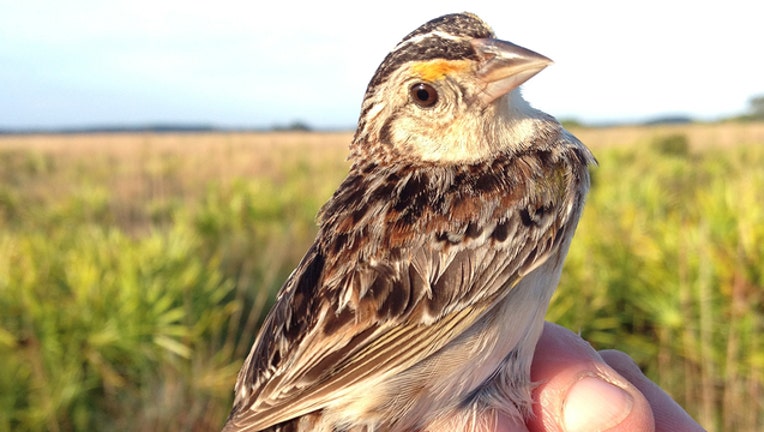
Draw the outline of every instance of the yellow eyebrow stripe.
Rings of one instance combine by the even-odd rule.
[[[454,60],[436,59],[417,63],[412,66],[412,71],[424,80],[432,82],[443,78],[447,75],[466,71],[470,67],[469,60]]]

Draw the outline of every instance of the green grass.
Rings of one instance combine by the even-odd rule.
[[[177,431],[219,429],[230,407],[235,376],[272,298],[314,237],[314,214],[344,176],[346,135],[272,135],[129,136],[4,138],[0,145],[0,371],[0,431],[158,430]],[[594,146],[600,165],[593,170],[593,187],[548,318],[579,332],[597,348],[618,348],[627,352],[709,430],[755,431],[764,429],[764,350],[760,336],[764,325],[764,141],[750,139],[730,125],[735,145],[714,146],[697,140],[711,135],[691,128],[632,130],[610,146]],[[579,130],[584,141],[613,140],[618,131]]]
[[[760,431],[764,422],[761,398],[764,351],[759,335],[764,329],[764,271],[764,210],[764,147],[760,145],[679,153],[657,141],[657,145],[603,150],[598,153],[601,164],[594,172],[594,186],[563,274],[563,280],[550,312],[550,317],[580,332],[598,348],[615,347],[630,353],[649,375],[655,379],[710,430]]]

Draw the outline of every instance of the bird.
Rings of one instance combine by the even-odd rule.
[[[550,115],[532,107],[522,96],[518,87],[550,64],[550,58],[498,38],[480,17],[466,12],[445,15],[428,21],[404,37],[382,61],[366,88],[356,131],[349,146],[350,171],[317,215],[317,237],[280,290],[236,379],[233,407],[223,431],[416,432],[488,430],[501,419],[523,420],[532,415],[530,365],[550,299],[555,289],[590,186],[590,167],[597,163],[591,151]]]

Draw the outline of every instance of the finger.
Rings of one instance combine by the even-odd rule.
[[[597,352],[586,342],[577,335],[555,324],[547,323],[537,346],[532,367],[532,379],[537,385],[533,392],[535,417],[528,423],[531,431],[561,431],[570,432],[603,430],[614,431],[654,431],[654,422],[650,405],[640,391],[604,362]]]
[[[705,430],[692,419],[688,413],[665,392],[657,385],[647,378],[633,360],[623,352],[612,350],[600,351],[600,356],[615,370],[637,387],[648,400],[652,407],[657,432],[673,431],[682,432],[697,432]]]

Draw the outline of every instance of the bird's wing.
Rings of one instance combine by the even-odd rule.
[[[443,197],[450,202],[441,211],[447,223],[432,215],[422,215],[409,225],[398,224],[388,216],[395,209],[399,209],[399,223],[407,217],[403,206],[397,206],[394,200],[389,204],[385,224],[405,233],[384,231],[381,235],[401,247],[388,244],[362,260],[330,249],[334,243],[321,241],[321,235],[282,289],[276,304],[264,324],[238,379],[236,401],[228,424],[259,430],[300,416],[325,407],[359,385],[368,386],[408,368],[440,349],[472,325],[489,308],[523,277],[559,250],[567,230],[575,228],[574,204],[565,202],[582,199],[570,184],[572,173],[570,166],[560,163],[556,170],[527,182],[509,184],[491,183],[495,195],[476,183],[469,191]],[[336,210],[343,215],[353,210],[338,204]],[[473,192],[486,199],[480,201],[467,196]],[[396,192],[398,197],[406,196],[404,186]],[[342,250],[352,250],[345,238]],[[531,174],[539,166],[526,166]]]

